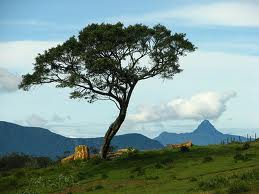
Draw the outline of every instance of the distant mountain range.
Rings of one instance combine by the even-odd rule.
[[[36,156],[47,156],[54,159],[57,156],[63,156],[65,151],[73,152],[75,146],[80,145],[85,145],[96,148],[100,148],[103,142],[103,137],[91,138],[69,138],[52,132],[47,129],[35,127],[26,127],[11,123],[0,121],[0,155],[4,155],[11,152],[23,153]],[[227,142],[232,140],[239,141],[246,141],[246,137],[224,134],[216,130],[214,126],[207,120],[204,120],[192,133],[179,133],[181,134],[164,132],[157,137],[152,139],[140,134],[135,133],[115,136],[112,141],[113,146],[117,147],[117,149],[129,147],[133,147],[140,150],[145,150],[160,149],[169,144],[175,144],[185,142],[191,140],[193,144],[198,145],[219,144],[223,141]]]
[[[181,134],[174,133],[162,132],[158,137],[154,138],[154,139],[158,141],[164,145],[171,144],[175,144],[185,142],[191,140],[193,144],[198,145],[219,144],[223,141],[227,142],[227,140],[229,141],[233,140],[238,141],[246,141],[248,140],[244,137],[235,135],[224,134],[218,131],[208,120],[204,120],[198,127],[197,129],[190,133],[179,133]]]
[[[68,138],[54,133],[48,130],[43,128],[33,127],[26,127],[11,123],[0,121],[0,155],[4,155],[11,152],[23,153],[36,156],[46,156],[50,157],[54,159],[57,156],[62,156],[65,151],[73,152],[75,146],[80,144],[86,145],[90,147],[100,148],[103,142],[103,137],[93,138]],[[134,134],[128,134],[115,136],[112,141],[112,145],[117,147],[118,149],[123,148],[129,147],[133,147],[140,150],[147,150],[158,149],[163,148],[163,145],[157,141],[140,134],[132,133]]]

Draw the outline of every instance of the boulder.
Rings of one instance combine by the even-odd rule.
[[[67,162],[82,159],[80,160],[85,160],[90,158],[90,154],[88,146],[82,145],[78,145],[80,146],[76,146],[75,149],[75,153],[61,160],[61,163],[65,163]]]
[[[167,147],[174,148],[189,147],[187,148],[192,147],[192,141],[189,141],[184,143],[178,144],[168,144]]]
[[[88,159],[90,158],[90,154],[89,149],[87,146],[83,145],[78,145],[80,146],[75,147],[74,160],[81,159]]]
[[[125,149],[120,149],[115,152],[108,153],[108,158],[112,158],[110,159],[115,158],[122,156],[124,153],[133,153],[137,150],[133,148],[123,148]]]

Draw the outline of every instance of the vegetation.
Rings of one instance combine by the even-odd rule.
[[[183,152],[179,149],[171,149],[167,148],[155,151],[135,152],[129,155],[123,155],[112,160],[101,160],[101,158],[94,158],[88,161],[75,161],[67,164],[63,164],[51,162],[44,166],[34,165],[35,166],[24,165],[19,166],[16,164],[8,168],[1,168],[0,175],[0,193],[22,193],[26,194],[37,193],[76,193],[80,194],[87,193],[168,193],[253,193],[259,193],[259,142],[251,142],[249,149],[236,149],[244,147],[241,143],[224,145],[196,146],[191,147],[188,152]],[[20,162],[26,160],[26,161],[37,160],[38,158],[21,155],[12,154],[1,158],[0,161],[10,161],[10,165],[15,158]],[[16,158],[27,158],[22,160]]]
[[[94,158],[88,161],[75,161],[67,164],[53,163],[46,167],[40,168],[35,166],[23,168],[0,171],[0,193],[6,194],[19,193],[27,194],[38,193],[47,194],[45,193],[66,194],[71,193],[75,194],[94,193],[171,193],[179,194],[186,193],[224,193],[228,194],[237,193],[259,193],[259,142],[251,142],[249,149],[241,150],[236,148],[242,148],[243,144],[214,145],[206,146],[194,146],[190,148],[188,152],[181,152],[180,149],[172,149],[166,148],[161,150],[153,151],[137,152],[132,155],[123,156],[112,160],[103,160],[99,158]],[[240,154],[249,159],[236,161],[236,156]]]
[[[115,24],[91,24],[84,28],[79,34],[78,38],[72,37],[61,45],[50,49],[37,56],[35,61],[33,74],[24,75],[19,87],[25,90],[29,90],[32,86],[52,83],[56,84],[56,87],[72,89],[70,97],[75,98],[86,99],[91,103],[97,100],[109,100],[115,103],[119,111],[118,116],[108,129],[105,135],[101,153],[101,158],[106,158],[110,145],[112,139],[118,131],[125,119],[127,110],[133,90],[140,81],[148,79],[152,77],[158,77],[164,79],[172,79],[174,75],[181,72],[179,58],[196,49],[194,45],[187,39],[185,34],[181,33],[173,33],[163,25],[157,25],[152,28],[141,24],[131,25],[126,27],[121,23]],[[148,58],[150,61],[142,63],[143,58]]]
[[[41,168],[46,167],[54,163],[50,158],[46,157],[35,157],[24,154],[13,153],[8,155],[7,155],[0,158],[0,171],[5,171],[17,168],[31,167],[36,168]]]

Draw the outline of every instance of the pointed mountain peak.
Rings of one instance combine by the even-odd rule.
[[[209,120],[204,120],[199,124],[202,125],[209,125],[213,126],[210,122]]]
[[[198,127],[194,132],[197,133],[205,133],[203,134],[207,133],[217,132],[215,131],[217,131],[213,125],[211,124],[209,120],[206,120],[202,121]]]

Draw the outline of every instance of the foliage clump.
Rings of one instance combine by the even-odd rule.
[[[183,153],[185,152],[189,152],[190,150],[190,148],[186,146],[181,146],[180,148],[180,152],[184,152]]]
[[[247,142],[245,142],[242,147],[242,150],[246,150],[250,148],[250,144]]]
[[[203,163],[212,162],[213,160],[214,159],[210,156],[205,156],[203,159]]]
[[[247,161],[251,158],[247,157],[250,156],[248,154],[236,153],[233,158],[234,158],[235,162],[242,161]]]
[[[43,168],[51,165],[54,164],[54,161],[47,157],[36,157],[28,155],[21,153],[20,154],[16,153],[11,153],[11,154],[1,157],[0,158],[0,171],[7,170],[9,170],[17,168],[24,168],[28,167],[33,168]]]
[[[251,190],[247,183],[243,181],[233,181],[235,182],[231,183],[229,188],[228,189],[228,193],[231,194],[243,193],[247,192]]]
[[[199,184],[199,188],[203,190],[210,190],[215,189],[217,188],[226,186],[228,183],[228,179],[222,176],[216,176],[214,177],[200,181]]]

